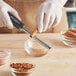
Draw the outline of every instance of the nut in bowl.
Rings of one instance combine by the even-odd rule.
[[[76,47],[76,29],[74,28],[70,28],[66,31],[61,32],[61,37],[64,44],[71,47]]]
[[[32,74],[33,69],[34,71],[35,65],[28,63],[13,63],[10,65],[10,69],[13,76],[28,76],[31,72]]]
[[[32,38],[27,40],[26,40],[24,44],[24,48],[27,53],[32,56],[36,57],[40,57],[46,55],[49,51],[50,50],[39,43],[39,42]]]

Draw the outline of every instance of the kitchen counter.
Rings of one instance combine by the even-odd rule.
[[[29,76],[76,76],[76,48],[66,47],[68,46],[66,46],[62,43],[60,34],[56,33],[52,33],[52,34],[49,33],[45,34],[46,33],[38,35],[41,39],[45,41],[51,46],[52,46],[52,49],[48,51],[50,52],[46,55],[42,57],[32,57],[27,54],[24,49],[24,43],[26,40],[27,38],[28,40],[28,35],[26,34],[0,34],[0,50],[5,49],[10,51],[12,56],[11,57],[11,61],[14,62],[29,62],[35,64],[36,64],[36,68],[35,69]],[[0,76],[12,76],[9,69],[9,65],[8,65],[9,63],[6,64],[1,66],[0,67]]]

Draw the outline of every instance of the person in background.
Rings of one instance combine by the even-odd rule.
[[[73,7],[74,5],[74,1],[76,0],[68,0],[64,6],[67,7]]]
[[[43,32],[47,30],[47,28],[50,28],[51,26],[55,26],[60,22],[62,15],[62,8],[65,4],[67,1],[68,0],[45,0],[40,6],[36,17],[36,21],[38,29],[39,32]],[[5,2],[2,0],[0,0],[0,27],[8,27],[10,29],[14,28],[13,27],[13,25],[9,17],[8,12],[9,12],[15,16],[20,20],[21,20],[19,16],[17,11]]]

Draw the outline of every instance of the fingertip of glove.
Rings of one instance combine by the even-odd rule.
[[[13,27],[8,27],[9,29],[13,29]]]
[[[42,29],[38,29],[39,33],[43,32],[42,31]]]
[[[7,25],[8,29],[13,29],[13,25]]]

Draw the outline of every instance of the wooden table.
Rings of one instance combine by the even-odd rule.
[[[24,43],[28,37],[26,34],[0,34],[0,50],[5,49],[10,51],[12,56],[11,59],[14,62],[21,62],[19,61],[25,62],[29,62],[35,64],[36,64],[36,68],[35,69],[29,76],[76,76],[76,48],[71,48],[64,45],[61,40],[60,34],[56,33],[54,35],[54,33],[52,34],[48,33],[46,34],[42,34],[38,35],[41,39],[45,40],[49,45],[52,45],[52,49],[50,50],[48,54],[42,57],[32,57],[28,55],[27,54],[24,49]],[[7,64],[0,66],[0,76],[12,76],[10,72],[8,64]]]

